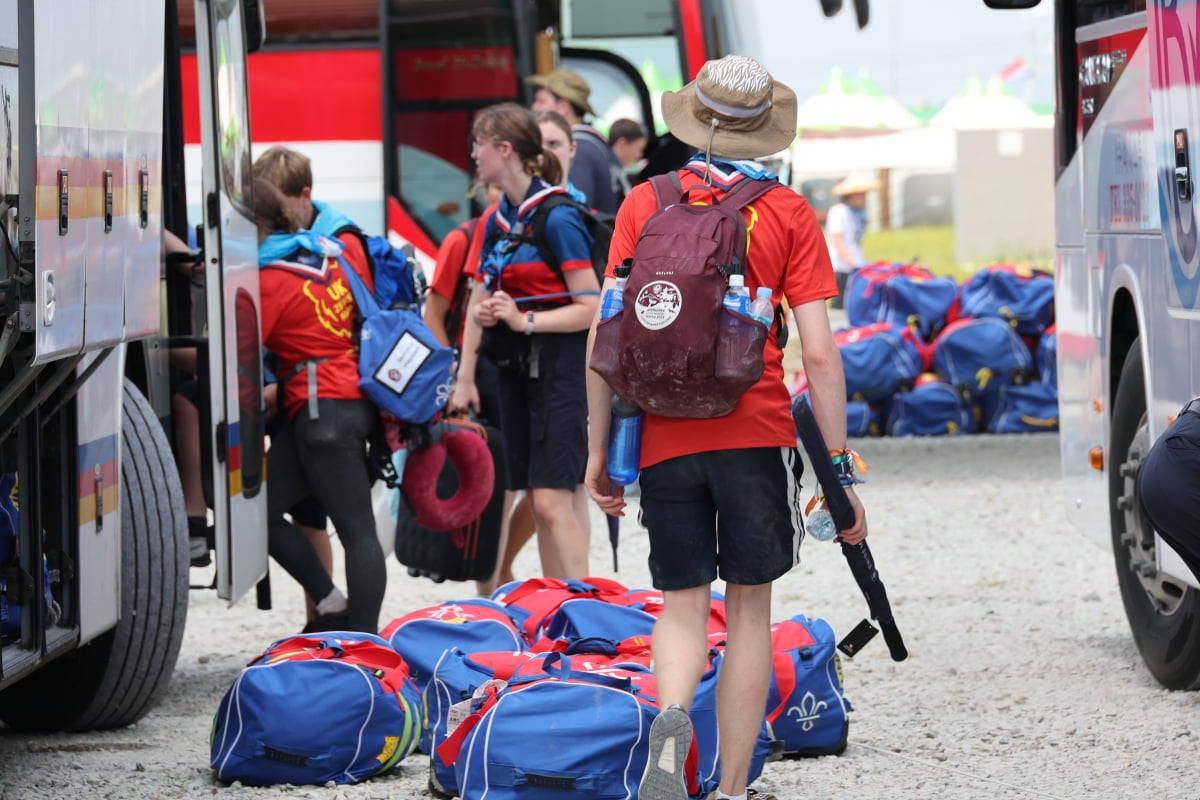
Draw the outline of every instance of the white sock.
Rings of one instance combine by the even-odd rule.
[[[716,800],[747,800],[747,792],[744,792],[736,796],[731,796],[722,792],[718,789],[716,793]]]
[[[338,613],[346,610],[348,606],[346,596],[335,586],[330,593],[316,604],[316,610],[318,614],[322,615]]]

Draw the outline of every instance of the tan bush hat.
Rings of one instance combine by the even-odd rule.
[[[588,102],[591,90],[589,84],[576,72],[560,68],[545,74],[528,76],[524,81],[528,84],[546,89],[563,99],[582,109],[595,117],[596,113]]]
[[[662,98],[663,118],[672,134],[685,143],[708,153],[735,159],[753,158],[771,155],[785,149],[796,136],[797,102],[794,91],[774,79],[760,63],[746,56],[730,55],[717,60],[708,61],[700,70],[695,80],[676,92],[665,92]]]
[[[880,188],[881,184],[878,180],[867,172],[859,171],[854,171],[832,188],[833,194],[841,196],[872,191]]]

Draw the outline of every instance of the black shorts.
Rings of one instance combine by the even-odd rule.
[[[664,591],[693,588],[711,583],[718,577],[730,584],[757,585],[772,582],[799,563],[799,550],[803,535],[802,462],[796,449],[770,447],[711,451],[669,459],[642,470],[639,480],[641,491],[641,520],[649,532],[650,549],[649,564],[654,588]]]
[[[500,370],[500,405],[509,489],[556,488],[573,489],[583,481],[587,457],[587,406],[585,376],[587,330],[575,333],[543,335],[537,378]]]

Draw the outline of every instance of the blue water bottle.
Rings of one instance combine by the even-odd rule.
[[[643,415],[640,409],[614,396],[612,404],[607,463],[607,474],[611,483],[622,486],[628,486],[638,478],[639,470]]]
[[[615,268],[616,280],[614,286],[605,292],[602,302],[600,316],[601,320],[608,319],[623,310],[623,294],[631,269],[631,264],[625,263]]]

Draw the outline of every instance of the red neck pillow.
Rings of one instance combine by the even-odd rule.
[[[440,425],[435,427],[436,440],[426,449],[410,453],[405,464],[402,486],[417,524],[436,531],[452,531],[477,519],[492,496],[495,479],[495,469],[483,429],[477,426],[465,427]],[[438,497],[436,483],[448,458],[458,478],[458,489],[452,496],[444,499]]]

